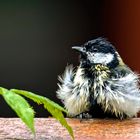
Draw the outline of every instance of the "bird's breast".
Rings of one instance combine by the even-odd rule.
[[[79,67],[76,72],[75,74],[74,81],[74,88],[72,92],[73,92],[72,98],[68,99],[71,101],[68,103],[72,104],[72,110],[69,109],[72,115],[73,114],[79,114],[79,113],[87,111],[89,109],[91,102],[90,104],[90,99],[91,95],[94,95],[94,98],[99,97],[100,100],[103,100],[104,96],[103,95],[103,89],[105,85],[105,81],[107,80],[108,74],[106,71],[102,70],[100,72],[99,67],[94,72],[94,76],[88,77],[86,77],[86,73],[85,69]],[[100,102],[99,100],[98,102]]]
[[[107,82],[110,76],[110,72],[109,68],[100,64],[96,65],[95,66],[90,68],[89,71],[90,75],[89,73],[89,77],[88,77],[91,83],[89,88],[90,90],[90,101],[91,103],[89,104],[93,104],[92,103],[95,99],[98,104],[99,104],[105,101],[106,96],[104,91],[106,88]]]

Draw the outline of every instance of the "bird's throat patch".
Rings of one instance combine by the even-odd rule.
[[[100,64],[98,64],[96,65],[92,67],[91,66],[91,70],[95,77],[99,76],[104,79],[105,77],[106,79],[109,75],[110,71],[108,67],[104,65]]]

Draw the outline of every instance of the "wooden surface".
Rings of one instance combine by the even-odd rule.
[[[74,131],[75,137],[76,140],[127,140],[140,140],[140,119],[138,118],[134,118],[134,119],[122,121],[116,120],[107,119],[101,120],[100,119],[84,120],[81,121],[77,119],[67,119],[68,122],[72,127]],[[17,140],[34,140],[32,139],[39,140],[70,140],[70,137],[68,133],[65,128],[60,125],[55,119],[51,118],[36,118],[35,121],[36,131],[36,135],[35,139],[34,137],[31,133],[21,121],[20,119],[16,118],[0,118],[0,140],[12,140],[10,139]]]

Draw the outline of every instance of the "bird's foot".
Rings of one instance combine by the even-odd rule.
[[[76,118],[83,119],[91,119],[92,117],[93,116],[86,112],[82,112],[84,113],[80,113],[80,114],[76,116]]]

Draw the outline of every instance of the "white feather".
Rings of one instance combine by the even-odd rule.
[[[59,78],[62,85],[59,85],[60,88],[59,89],[57,92],[57,96],[62,100],[65,106],[65,107],[68,111],[69,115],[74,116],[79,114],[89,109],[88,108],[89,103],[88,98],[90,94],[89,93],[89,85],[88,80],[83,78],[83,69],[78,68],[75,76],[72,66],[67,66],[66,69],[62,78]]]
[[[114,56],[114,55],[110,53],[104,54],[106,53],[90,53],[89,51],[88,55],[88,59],[91,60],[89,61],[95,64],[98,63],[104,64],[105,65],[109,63],[113,60]]]

